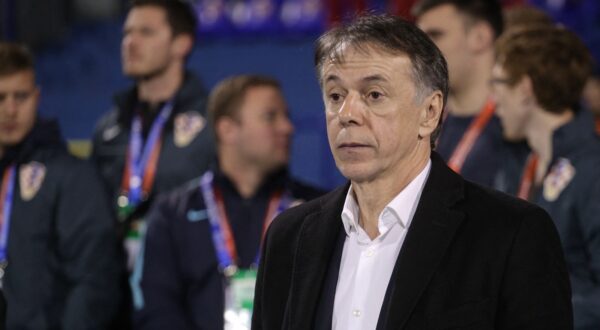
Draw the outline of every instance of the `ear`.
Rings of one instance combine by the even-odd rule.
[[[239,123],[234,120],[233,118],[229,117],[223,117],[215,123],[215,132],[218,139],[220,143],[226,145],[236,143],[239,129]]]
[[[424,99],[421,109],[421,113],[418,133],[420,137],[424,138],[428,141],[430,136],[434,131],[436,129],[440,119],[444,105],[443,102],[443,95],[441,91],[437,90]]]
[[[41,96],[41,87],[40,87],[36,85],[32,96],[34,100],[36,109],[38,109],[39,104]]]
[[[537,105],[537,99],[533,87],[533,83],[531,79],[528,75],[524,75],[514,87],[518,90],[518,94],[522,101],[523,105],[528,106]]]
[[[193,46],[193,37],[187,34],[180,34],[174,38],[172,47],[173,51],[177,56],[181,58],[185,58],[187,55],[191,53]]]
[[[494,32],[492,28],[488,23],[482,21],[478,21],[473,23],[469,29],[468,36],[468,44],[471,50],[475,52],[481,52],[492,48],[494,43]]]

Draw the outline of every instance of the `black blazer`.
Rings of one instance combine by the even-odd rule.
[[[437,154],[433,153],[431,170],[415,214],[396,263],[379,317],[377,329],[572,329],[572,312],[569,280],[557,232],[549,216],[540,208],[528,203],[479,186],[464,180],[448,168]],[[252,328],[256,330],[314,329],[318,306],[323,309],[322,291],[328,282],[326,274],[331,263],[339,263],[340,253],[333,253],[339,245],[338,235],[343,231],[341,215],[348,184],[318,199],[287,211],[274,221],[267,234],[257,281]],[[331,306],[323,306],[331,311]]]

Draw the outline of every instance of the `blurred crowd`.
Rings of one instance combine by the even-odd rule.
[[[84,1],[75,1],[82,15],[101,16],[125,12],[121,49],[122,73],[133,81],[128,89],[115,93],[113,108],[100,119],[93,134],[91,157],[84,160],[70,155],[57,121],[37,115],[43,87],[37,85],[34,58],[24,42],[0,42],[0,308],[0,318],[7,329],[249,329],[255,280],[263,236],[277,213],[327,193],[294,178],[288,169],[293,127],[280,81],[261,74],[240,74],[223,80],[209,92],[203,88],[199,75],[185,67],[198,32],[215,35],[216,31],[232,31],[234,23],[245,24],[250,6],[231,11],[229,19],[219,16],[225,1],[199,1],[192,5],[178,0],[135,0],[127,7],[121,1],[92,2],[97,8],[89,13]],[[561,239],[571,282],[575,329],[600,329],[600,66],[581,37],[564,25],[556,23],[544,6],[508,5],[489,0],[434,0],[383,2],[355,1],[346,8],[343,1],[297,1],[282,1],[278,25],[253,26],[257,29],[280,29],[283,23],[302,31],[318,31],[338,21],[350,9],[362,11],[376,3],[399,15],[407,15],[433,40],[448,62],[450,90],[435,148],[451,169],[473,182],[538,204],[551,216]],[[1,32],[32,45],[39,39],[16,34],[5,20]],[[250,1],[254,7],[265,9],[269,1]],[[301,8],[307,15],[294,16]]]

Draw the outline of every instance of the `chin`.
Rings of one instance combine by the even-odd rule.
[[[375,173],[371,170],[367,169],[363,164],[363,166],[355,164],[351,164],[341,165],[338,164],[338,169],[345,178],[354,182],[358,183],[362,182],[369,181],[373,178]]]

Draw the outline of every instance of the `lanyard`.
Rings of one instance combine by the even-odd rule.
[[[214,174],[209,170],[201,177],[201,191],[207,208],[209,221],[210,221],[212,238],[219,263],[219,267],[224,274],[229,277],[234,275],[238,269],[236,263],[238,258],[235,243],[229,221],[226,213],[222,195],[218,190],[213,187]],[[289,206],[290,200],[287,196],[280,191],[273,193],[270,199],[265,217],[262,231],[261,240],[270,224],[275,217]],[[253,265],[257,267],[259,260],[262,241]]]
[[[0,195],[0,200],[2,209],[0,211],[0,262],[5,263],[7,258],[7,247],[11,216],[13,195],[15,183],[15,176],[16,168],[14,164],[5,169],[2,179],[2,183]]]
[[[139,114],[135,116],[132,122],[130,138],[121,187],[121,195],[118,201],[119,207],[132,212],[134,207],[141,201],[148,197],[155,178],[157,165],[162,145],[162,141],[161,137],[164,126],[172,111],[173,106],[172,102],[167,102],[162,108],[158,116],[154,121],[145,144],[142,143],[142,120]],[[125,218],[129,214],[124,214]]]
[[[460,173],[466,159],[482,132],[489,122],[494,114],[495,108],[494,102],[490,99],[486,103],[483,109],[472,122],[465,133],[463,135],[452,154],[448,162],[448,166],[456,172]]]
[[[521,180],[517,196],[522,199],[527,200],[529,199],[532,185],[535,178],[538,162],[538,155],[532,152],[528,157],[521,178]]]

